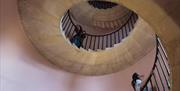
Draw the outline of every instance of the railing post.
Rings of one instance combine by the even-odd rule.
[[[163,91],[166,91],[167,89],[165,89],[165,85],[166,83],[168,90],[170,88],[169,85],[168,79],[169,75],[168,76],[168,72],[167,68],[168,69],[165,63],[164,64],[164,60],[162,56],[164,56],[166,55],[162,55],[160,51],[159,52],[160,48],[160,44],[159,46],[160,41],[158,40],[158,36],[156,36],[156,55],[154,64],[150,75],[148,78],[147,82],[145,84],[142,88],[142,91],[143,91],[146,86],[147,86],[149,82],[149,80],[153,90],[152,78],[153,76],[156,86],[156,87],[158,90],[159,91],[160,91],[160,87],[159,86],[161,83]],[[165,74],[165,70],[167,71],[167,75]],[[157,75],[159,79],[157,80],[156,74]],[[156,69],[156,73],[155,71]],[[158,82],[159,81],[161,82]]]
[[[96,37],[95,35],[94,43],[93,50],[95,50],[96,41]]]
[[[168,81],[165,74],[161,64],[159,58],[158,60],[159,64],[161,68],[161,70],[165,79],[165,81],[167,85],[168,88]]]
[[[90,36],[89,48],[87,49],[92,49],[91,46],[92,40],[92,36]]]
[[[89,36],[86,36],[85,47],[84,45],[85,49],[87,49],[88,51],[87,44]]]
[[[162,86],[163,87],[163,91],[165,91],[165,88],[163,83],[162,78],[160,74],[159,70],[156,64],[155,64],[158,75],[159,78]]]
[[[153,75],[151,76],[153,76],[155,81],[156,87],[158,90],[159,91],[160,91],[159,86],[157,82],[157,80],[154,74],[154,72],[152,73]]]

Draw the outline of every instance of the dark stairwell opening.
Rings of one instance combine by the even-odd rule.
[[[65,38],[69,41],[75,36],[77,36],[78,30],[77,26],[81,26],[83,31],[86,33],[84,33],[84,37],[82,40],[81,46],[78,48],[82,48],[86,50],[90,50],[94,51],[103,50],[114,47],[116,44],[120,43],[124,39],[129,36],[135,25],[137,20],[138,20],[138,16],[137,14],[121,5],[115,3],[104,1],[87,1],[89,2],[84,2],[73,7],[68,10],[65,13],[61,20],[61,25],[62,31],[65,36]],[[73,45],[74,44],[71,40],[71,44]]]
[[[106,9],[114,7],[118,5],[119,4],[107,1],[96,1],[92,0],[87,2],[89,3],[89,4],[96,8],[101,9]]]

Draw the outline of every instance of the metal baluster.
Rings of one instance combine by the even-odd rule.
[[[105,37],[103,35],[102,40],[102,51],[104,48],[104,39]]]
[[[61,25],[63,26],[69,21],[68,17],[69,18],[67,14],[67,17],[65,19],[63,24]]]
[[[62,22],[62,26],[63,32],[65,27],[66,26],[64,26],[66,22],[67,24],[67,19],[66,21]]]
[[[154,78],[156,86],[158,89],[158,91],[160,91],[157,81],[156,76],[155,78],[154,71],[152,76],[154,77]]]
[[[112,34],[108,35],[110,36],[110,46],[111,48],[113,44],[112,43]]]
[[[95,35],[94,43],[93,50],[95,50],[96,41],[96,37]]]
[[[69,23],[70,23],[70,19],[68,19],[67,22],[63,23],[66,25],[62,28],[66,31],[67,28],[66,28]]]
[[[166,77],[163,69],[160,61],[158,57],[157,61],[158,60],[161,70],[166,81],[167,86],[168,88],[168,81]]]
[[[152,81],[151,79],[152,77],[151,75],[150,82],[152,91],[154,91]]]
[[[134,26],[134,24],[132,18],[132,14],[130,17],[130,24],[131,30],[129,31],[133,30]]]
[[[66,18],[68,17],[68,13],[66,12],[62,20],[63,24],[64,23]]]
[[[73,37],[75,33],[76,35],[76,31],[74,30],[73,30],[72,35]]]
[[[124,27],[125,35],[124,39],[125,38],[128,36],[127,29],[127,23]]]
[[[70,31],[70,27],[73,26],[71,22],[70,22],[66,31],[65,32],[66,37],[68,35],[66,34]]]
[[[134,22],[133,26],[136,22],[135,14],[132,15],[132,19]]]
[[[90,36],[89,48],[87,49],[91,49],[91,46],[92,36]]]
[[[138,18],[137,14],[134,14],[135,22]]]
[[[162,51],[166,59],[167,60],[168,60],[167,55],[166,55],[164,47],[161,45],[160,39],[158,39],[158,44],[159,44]]]
[[[156,64],[155,64],[157,72],[158,72],[158,76],[160,80],[161,84],[163,88],[163,91],[165,91],[165,86],[164,88],[163,82],[161,76],[159,72],[159,70]]]
[[[97,49],[99,49],[100,45],[100,38],[102,37],[98,36],[97,39],[98,37],[98,42]]]
[[[108,46],[108,36],[106,36],[106,49]]]
[[[65,20],[68,16],[67,11],[63,17],[62,22],[65,22]]]
[[[120,37],[121,39],[120,33],[120,29],[118,32],[118,43],[122,42],[121,41],[121,40]]]
[[[131,24],[130,26],[131,22],[130,21],[132,20],[129,20],[128,23],[128,33],[127,37],[131,31]]]
[[[165,66],[168,76],[170,75],[170,73],[167,67],[167,65],[166,65],[160,52],[159,51],[160,57],[162,61]]]
[[[82,46],[81,46],[84,50],[85,48],[85,44],[87,37],[85,37],[85,38],[82,42]],[[85,36],[86,36],[86,35],[85,34]]]
[[[69,36],[72,30],[73,26],[73,23],[72,26],[70,28],[68,34],[67,32],[67,36]]]
[[[121,40],[125,39],[124,38],[124,30],[123,32],[124,28],[123,30],[124,26],[121,31],[122,31],[122,39]]]
[[[116,44],[117,43],[116,38],[116,31],[114,34],[114,44]]]
[[[88,51],[87,45],[89,36],[87,35],[86,34],[87,39],[86,37],[85,45],[85,49],[87,49]]]

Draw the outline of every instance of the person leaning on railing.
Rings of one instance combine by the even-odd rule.
[[[139,75],[138,73],[134,73],[132,76],[132,80],[131,84],[133,87],[135,91],[140,91],[141,90],[141,86],[142,82],[141,77],[144,77],[144,75]]]
[[[76,26],[74,31],[76,32],[76,35],[71,38],[70,41],[71,43],[76,45],[78,48],[82,47],[82,44],[86,36],[86,32],[81,29],[83,28],[79,25]]]

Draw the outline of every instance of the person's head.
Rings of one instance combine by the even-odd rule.
[[[82,39],[83,37],[83,39],[87,36],[83,33],[81,36]]]
[[[82,30],[82,27],[80,25],[76,25],[76,27],[80,30]]]
[[[135,72],[132,76],[132,78],[133,80],[140,79],[139,74]]]
[[[80,25],[76,25],[76,28],[78,33],[82,32],[82,27]]]

